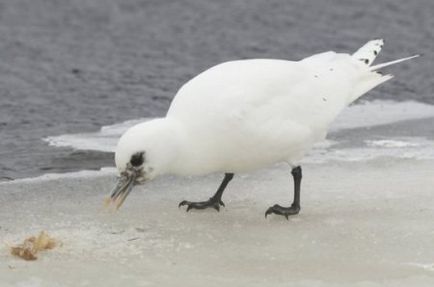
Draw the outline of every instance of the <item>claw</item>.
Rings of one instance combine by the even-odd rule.
[[[265,213],[265,217],[266,219],[268,215],[272,213],[273,213],[272,208],[273,207],[271,207],[267,209]]]
[[[185,205],[189,203],[185,200],[184,200],[180,202],[178,206],[179,209],[180,207]]]

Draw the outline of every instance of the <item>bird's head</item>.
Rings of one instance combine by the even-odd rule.
[[[158,119],[136,125],[125,132],[119,140],[115,153],[115,161],[119,174],[118,181],[107,200],[106,204],[113,204],[116,209],[120,207],[135,185],[143,184],[168,171],[176,158],[178,149],[174,135],[176,135],[175,127],[168,121],[164,119]]]

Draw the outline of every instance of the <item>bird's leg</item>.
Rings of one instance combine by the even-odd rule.
[[[220,205],[225,206],[221,199],[223,193],[225,189],[228,184],[232,179],[234,175],[233,173],[225,173],[225,176],[217,191],[216,192],[209,200],[200,202],[193,202],[187,201],[185,200],[179,203],[179,207],[186,205],[187,205],[187,207],[186,211],[189,211],[191,209],[205,209],[211,207],[217,210],[218,212],[220,209]]]
[[[283,207],[277,204],[267,209],[265,213],[265,217],[270,214],[272,213],[285,216],[288,220],[288,216],[298,214],[300,210],[300,188],[302,176],[302,170],[300,166],[299,166],[292,169],[291,173],[293,177],[294,181],[294,199],[292,205],[289,207]]]

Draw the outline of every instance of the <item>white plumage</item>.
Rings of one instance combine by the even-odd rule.
[[[374,40],[369,42],[352,55],[332,52],[320,53],[299,61],[264,59],[242,60],[223,63],[206,70],[183,85],[174,98],[166,117],[137,125],[126,132],[120,140],[116,152],[116,164],[121,172],[125,169],[132,155],[138,152],[145,152],[144,170],[146,179],[150,179],[160,174],[171,173],[189,175],[216,172],[241,172],[266,166],[278,162],[285,161],[294,166],[298,163],[315,142],[323,140],[330,124],[346,106],[376,86],[390,79],[392,75],[382,75],[370,66],[383,45],[383,40]]]

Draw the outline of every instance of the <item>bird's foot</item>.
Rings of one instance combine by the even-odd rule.
[[[218,211],[220,211],[220,206],[225,206],[221,199],[214,199],[212,196],[209,200],[200,202],[193,202],[187,201],[185,200],[179,203],[178,207],[180,207],[186,205],[187,205],[187,209],[186,210],[187,212],[192,209],[200,209],[213,208],[217,210]]]
[[[300,209],[300,206],[295,204],[293,204],[289,207],[283,207],[277,204],[275,204],[275,205],[267,209],[265,213],[265,218],[268,215],[273,213],[278,215],[282,215],[286,217],[287,220],[290,215],[295,215],[299,213]]]

